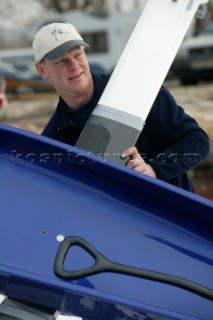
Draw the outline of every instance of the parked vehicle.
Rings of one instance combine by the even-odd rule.
[[[141,13],[141,10],[137,10],[128,12],[123,12],[117,11],[105,14],[95,14],[84,12],[77,10],[73,10],[68,12],[57,14],[37,22],[31,31],[31,36],[32,40],[37,31],[43,26],[53,22],[57,22],[70,23],[74,24],[84,39],[89,45],[87,49],[87,55],[90,65],[95,66],[103,71],[110,72],[113,70],[126,44]]]
[[[53,90],[49,82],[45,81],[39,76],[35,67],[34,61],[34,57],[33,53],[32,48],[21,48],[17,49],[0,50],[0,72],[3,76],[6,82],[6,93],[16,93],[34,91],[39,90],[37,91],[44,90]]]
[[[196,84],[200,80],[213,80],[213,20],[208,20],[204,25],[197,35],[188,38],[184,40],[180,48],[172,65],[171,69],[174,75],[180,80],[183,85],[188,84]]]

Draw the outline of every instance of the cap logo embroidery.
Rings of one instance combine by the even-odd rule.
[[[56,36],[55,37],[55,40],[57,41],[61,40],[58,38],[60,38],[60,34],[67,33],[58,28],[57,30],[56,27],[52,33],[52,35]]]

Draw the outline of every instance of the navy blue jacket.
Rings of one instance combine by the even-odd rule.
[[[185,113],[183,109],[177,105],[174,99],[167,89],[162,86],[148,116],[144,127],[138,139],[136,147],[146,162],[152,166],[158,178],[179,187],[189,191],[194,192],[193,186],[185,171],[190,169],[200,162],[208,155],[210,147],[208,138],[205,132],[199,126],[195,120]],[[94,86],[95,89],[91,101],[87,104],[79,109],[74,111],[69,108],[61,98],[60,98],[56,109],[50,120],[41,134],[43,135],[74,146],[89,116],[97,104],[110,77],[109,75],[101,75],[93,74]]]

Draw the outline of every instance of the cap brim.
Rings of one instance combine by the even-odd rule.
[[[59,58],[65,54],[68,51],[73,48],[81,45],[86,46],[88,47],[89,45],[85,42],[82,40],[71,40],[67,42],[66,42],[58,47],[47,54],[45,56],[46,59],[50,60],[54,60]]]

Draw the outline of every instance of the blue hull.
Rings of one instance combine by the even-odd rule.
[[[198,319],[213,320],[213,203],[207,200],[155,179],[150,178],[116,164],[105,161],[78,149],[23,130],[0,124],[1,145],[0,150],[0,175],[1,183],[0,190],[1,212],[0,237],[1,242],[0,257],[0,293],[11,298],[55,308],[60,311],[93,320],[118,319]],[[55,272],[56,257],[64,242],[72,236],[82,239],[111,261],[123,265],[158,273],[195,285],[195,290],[191,290],[188,286],[184,288],[175,283],[167,283],[163,281],[119,273],[112,270],[86,276],[69,279]],[[69,274],[76,270],[81,270],[93,264],[93,259],[82,248],[75,245],[67,251],[59,266]],[[207,290],[207,294],[201,294],[202,290]]]

